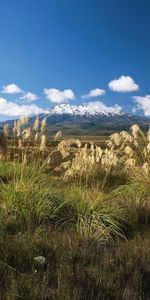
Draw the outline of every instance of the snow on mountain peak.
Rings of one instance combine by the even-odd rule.
[[[100,102],[92,102],[86,105],[77,105],[63,104],[57,105],[49,110],[49,115],[61,115],[65,114],[70,115],[90,116],[107,115],[105,116],[112,115],[123,115],[123,111],[122,113],[121,109],[122,108],[117,105],[110,107],[105,106],[104,103]]]

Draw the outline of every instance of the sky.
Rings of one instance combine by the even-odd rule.
[[[144,0],[20,0],[0,0],[0,121],[15,118],[23,114],[32,115],[47,112],[50,107],[63,103],[95,105],[113,109],[117,108],[130,113],[150,116],[150,0]]]

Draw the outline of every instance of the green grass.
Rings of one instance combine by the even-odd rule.
[[[65,183],[59,178],[52,175],[41,167],[35,164],[29,166],[12,162],[0,162],[0,299],[31,299],[35,300],[46,299],[90,299],[112,299],[116,300],[125,299],[146,300],[150,298],[149,266],[150,254],[149,230],[150,218],[150,190],[149,179],[145,180],[140,174],[130,181],[123,177],[113,176],[109,177],[103,193],[97,183],[102,175],[94,177],[95,184],[89,184],[85,186],[84,180]],[[38,256],[44,256],[45,260],[44,265],[39,265],[34,258]]]

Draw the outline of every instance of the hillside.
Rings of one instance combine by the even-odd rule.
[[[135,123],[139,124],[144,131],[148,128],[149,124],[149,119],[145,117],[128,114],[121,111],[116,107],[115,111],[110,109],[106,110],[93,109],[92,107],[84,105],[78,105],[60,104],[50,109],[48,114],[43,116],[43,114],[38,117],[42,120],[46,116],[47,122],[47,134],[51,135],[55,134],[58,130],[62,130],[64,135],[93,135],[91,136],[100,135],[108,135],[116,131],[129,130],[130,126]],[[31,126],[34,123],[36,116],[30,117],[30,122]],[[13,124],[13,120],[5,122],[6,123]],[[5,123],[1,123],[2,126]]]

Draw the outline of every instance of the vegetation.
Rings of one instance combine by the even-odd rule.
[[[103,149],[92,143],[82,144],[79,139],[63,139],[60,131],[55,135],[51,143],[47,144],[46,137],[46,118],[40,124],[38,116],[32,128],[28,126],[28,121],[27,117],[22,117],[19,121],[15,122],[12,133],[6,124],[0,139],[1,156],[0,167],[0,299],[66,299],[98,299],[102,300],[111,299],[118,300],[122,299],[145,300],[150,299],[150,244],[149,240],[150,206],[150,131],[145,135],[137,125],[132,125],[130,133],[125,131],[111,135]]]

